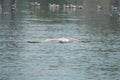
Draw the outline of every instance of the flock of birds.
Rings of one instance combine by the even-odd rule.
[[[63,4],[63,6],[53,3],[54,4],[49,3],[48,7],[50,11],[56,12],[54,11],[59,11],[60,8],[63,8],[65,10],[71,10],[82,9],[85,7],[81,5],[67,4]],[[111,7],[111,11],[110,16],[113,16],[113,14],[118,15],[116,16],[120,17],[120,12],[118,8],[118,7],[112,5]],[[41,5],[39,2],[30,2],[30,6],[36,9],[36,8],[39,9]],[[12,3],[14,4],[11,4],[11,11],[16,11],[16,3]],[[98,4],[97,3],[96,7],[98,11],[102,11],[100,10],[104,9],[104,7]],[[2,7],[0,5],[0,11],[2,11]]]
[[[111,9],[111,13],[108,15],[113,16],[114,14],[118,17],[120,17],[120,12],[118,8],[118,7],[112,5],[110,11]],[[99,5],[97,5],[97,10],[100,11],[103,9],[105,8]]]
[[[53,3],[54,4],[49,3],[48,7],[50,11],[54,12],[59,11],[59,10],[61,7],[61,5]],[[82,9],[83,7],[84,6],[70,4],[63,4],[63,8],[66,9]],[[32,2],[31,1],[30,6],[35,9],[39,9],[41,5],[40,4],[39,2]]]
[[[50,11],[56,12],[54,11],[59,11],[60,8],[63,8],[65,10],[71,10],[82,9],[85,7],[81,5],[67,4],[63,4],[63,6],[53,3],[54,4],[49,3],[49,7],[48,5]],[[120,12],[118,8],[118,7],[112,5],[111,7],[111,11],[110,16],[113,16],[113,14],[116,14],[118,18],[119,16],[120,18]],[[40,8],[41,4],[38,2],[31,2],[30,5],[31,6],[35,8]],[[104,7],[98,4],[96,6],[97,11],[101,11],[105,8]]]
[[[63,4],[63,8],[77,8],[82,9],[83,7],[84,6],[70,4]],[[49,3],[49,8],[58,9],[61,7],[60,5],[53,3],[54,4]],[[40,7],[40,3],[38,2],[32,2],[29,4],[33,7],[37,7],[35,8]]]

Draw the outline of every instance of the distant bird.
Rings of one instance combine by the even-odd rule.
[[[12,4],[11,5],[11,11],[16,11],[16,4],[14,3]]]
[[[40,3],[38,2],[32,2],[29,4],[33,7],[40,6]]]
[[[54,8],[59,8],[60,6],[61,5],[55,4],[53,4],[49,3],[49,7]]]
[[[70,8],[76,8],[76,5],[70,4]]]
[[[102,6],[101,5],[97,5],[97,9],[102,9]]]
[[[117,11],[118,9],[119,8],[112,5],[111,7],[112,11]]]
[[[83,6],[78,6],[79,9],[83,9]]]
[[[66,8],[77,8],[77,6],[72,4],[63,4],[63,7]]]
[[[56,4],[53,4],[49,3],[49,10],[53,12],[59,11],[60,5]]]

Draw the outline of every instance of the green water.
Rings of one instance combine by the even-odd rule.
[[[46,7],[40,7],[40,9],[34,9],[29,6],[26,0],[25,3],[17,5],[17,10],[12,13],[6,8],[1,14],[0,19],[0,80],[119,80],[120,78],[120,42],[120,23],[119,19],[113,16],[109,16],[107,9],[103,10],[99,12],[96,10],[95,6],[86,1],[82,4],[85,6],[83,9],[71,10],[66,10],[66,11],[61,8],[58,12],[52,12]],[[37,41],[52,38],[60,38],[62,37],[69,38],[73,38],[83,40],[89,40],[92,42],[86,43],[81,42],[77,42],[66,44],[61,44],[56,42],[40,43],[33,44],[31,43],[27,43],[27,41]]]

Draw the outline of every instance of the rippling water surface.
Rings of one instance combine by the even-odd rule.
[[[41,8],[37,10],[34,10],[27,6],[28,3],[23,3],[27,5],[25,6],[19,5],[17,11],[13,13],[12,13],[8,11],[1,12],[0,21],[0,80],[119,80],[120,78],[120,42],[120,25],[119,20],[106,14],[94,12],[94,14],[91,14],[84,9],[78,10],[77,11],[71,10],[65,11],[61,10],[58,12],[51,12],[47,9],[43,9]],[[89,40],[92,42],[86,43],[80,42],[76,42],[68,44],[62,44],[54,42],[44,43],[37,43],[33,44],[31,43],[27,43],[27,41],[37,41],[52,38],[60,38],[60,37],[80,39],[81,40]]]

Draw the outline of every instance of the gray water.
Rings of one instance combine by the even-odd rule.
[[[47,9],[48,8],[33,9],[26,4],[28,4],[26,1],[25,5],[18,5],[17,9],[14,13],[13,11],[12,13],[8,10],[1,12],[0,21],[0,80],[120,80],[120,27],[120,23],[119,19],[114,16],[110,16],[108,15],[109,11],[103,12],[104,10],[98,12],[95,8],[87,7],[87,6],[83,9],[73,10],[69,10],[65,11],[61,9],[57,12],[52,12]],[[66,44],[61,44],[56,42],[40,43],[27,43],[27,41],[37,41],[52,38],[60,38],[62,37],[69,38],[73,38],[83,40],[89,40],[92,42],[86,43],[81,42],[77,42]]]

